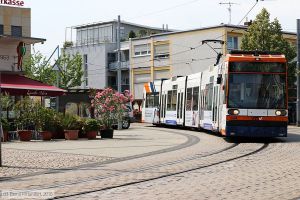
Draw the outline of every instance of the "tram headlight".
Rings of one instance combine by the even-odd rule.
[[[239,115],[240,111],[237,109],[229,109],[228,112],[229,115]]]
[[[275,113],[276,116],[286,116],[287,112],[284,110],[276,110]]]

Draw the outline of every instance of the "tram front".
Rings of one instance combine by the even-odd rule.
[[[287,68],[285,56],[280,54],[257,52],[235,52],[237,53],[232,53],[227,56],[228,69],[227,92],[227,99],[226,132],[226,136],[259,137],[286,137],[287,135],[288,114],[287,93]]]

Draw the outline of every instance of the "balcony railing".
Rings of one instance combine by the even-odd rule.
[[[121,87],[121,91],[124,92],[126,90],[130,90],[130,85],[128,84],[122,84]],[[118,90],[118,89],[117,85],[108,85],[108,87],[110,87],[116,90]]]
[[[114,71],[116,71],[118,67],[118,62],[112,62],[114,63],[110,63],[109,66],[109,70]],[[129,68],[129,61],[124,61],[126,62],[121,62],[121,70],[128,70]]]

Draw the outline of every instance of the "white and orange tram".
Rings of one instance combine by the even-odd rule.
[[[232,51],[226,58],[224,62],[218,65],[210,67],[204,71],[191,75],[180,77],[176,77],[166,80],[157,80],[153,82],[145,84],[144,91],[144,99],[142,113],[142,120],[147,123],[198,128],[218,132],[225,136],[260,137],[287,137],[288,114],[287,78],[287,66],[285,56],[279,53],[265,52],[260,52]]]

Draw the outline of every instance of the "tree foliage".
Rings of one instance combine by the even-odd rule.
[[[132,30],[131,30],[128,35],[128,38],[136,38],[136,33]]]
[[[23,65],[25,76],[32,79],[37,80],[50,85],[57,85],[61,88],[66,89],[73,87],[80,86],[83,81],[82,57],[78,54],[74,55],[62,54],[60,58],[54,62],[59,68],[59,80],[57,80],[57,72],[53,70],[53,66],[49,64],[46,59],[47,58],[38,52],[29,57],[24,61]]]
[[[71,55],[63,53],[59,60],[55,63],[59,66],[60,70],[60,75],[59,86],[62,88],[66,89],[74,87],[79,86],[82,84],[83,80],[83,72],[84,74],[82,67],[82,59],[81,55],[77,54],[75,55]]]
[[[56,76],[49,63],[47,63],[47,61],[45,57],[39,52],[36,53],[29,56],[31,57],[26,58],[23,63],[23,67],[26,77],[43,82],[44,83],[51,85],[55,85],[56,83]]]
[[[243,50],[251,50],[272,51],[279,52],[285,55],[288,62],[288,69],[289,79],[288,77],[289,88],[294,88],[295,83],[296,79],[296,62],[291,62],[296,56],[296,47],[285,39],[283,37],[282,32],[282,28],[277,18],[274,19],[274,21],[270,21],[270,14],[264,7],[261,12],[257,15],[254,21],[249,27],[247,31],[244,35],[242,39],[241,48]],[[289,96],[295,96],[295,91],[290,89]]]

